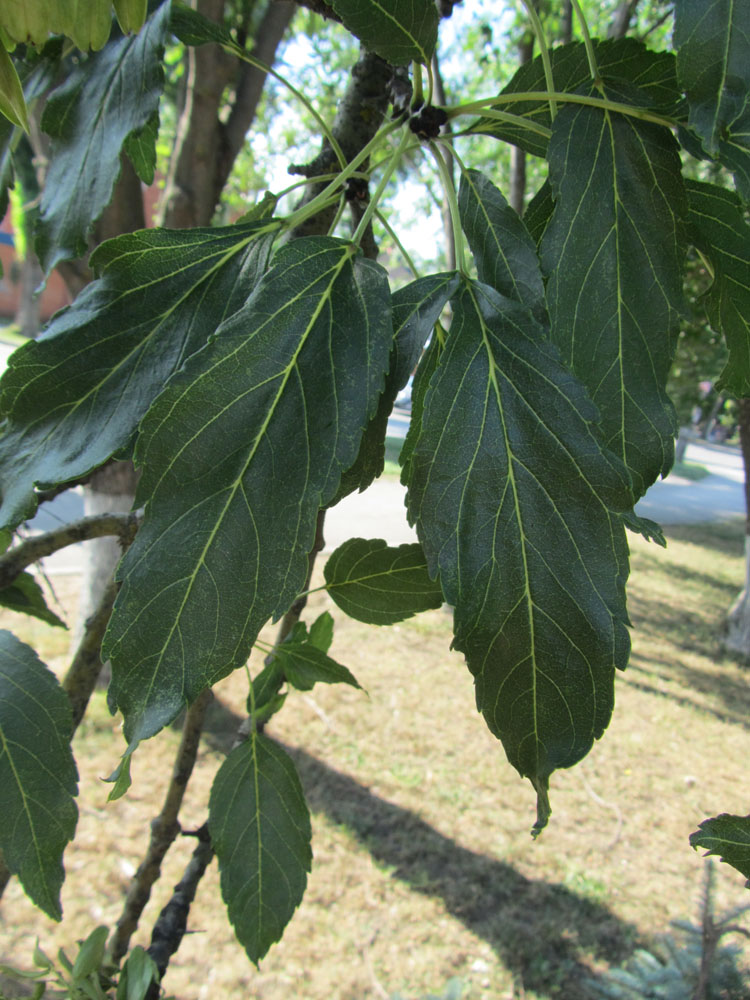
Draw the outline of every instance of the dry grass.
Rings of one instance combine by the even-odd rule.
[[[339,617],[332,655],[349,666],[369,693],[319,686],[308,695],[292,695],[270,730],[289,747],[299,766],[313,814],[315,862],[307,893],[283,940],[255,971],[235,941],[220,903],[215,865],[200,886],[187,937],[168,974],[165,988],[182,1000],[243,997],[366,1000],[401,991],[409,999],[440,990],[452,975],[463,979],[466,998],[558,998],[578,1000],[582,972],[620,961],[638,941],[666,930],[670,919],[694,915],[703,866],[686,839],[701,819],[720,811],[747,812],[746,765],[750,750],[750,686],[745,669],[719,654],[720,622],[743,578],[741,526],[673,529],[667,553],[634,538],[630,603],[634,626],[633,664],[618,681],[618,704],[610,730],[580,767],[553,777],[551,826],[537,843],[528,836],[535,812],[532,790],[509,766],[474,708],[472,684],[460,656],[449,652],[450,618],[439,610],[390,629],[369,628]],[[13,881],[3,898],[0,956],[27,965],[36,935],[48,952],[85,935],[95,924],[116,921],[123,891],[144,847],[147,819],[156,812],[178,734],[165,732],[138,751],[129,796],[108,806],[102,776],[111,772],[123,743],[99,695],[75,740],[81,776],[79,837],[66,857],[65,922],[58,927],[34,910]],[[187,830],[203,822],[207,795],[233,722],[229,711],[217,711],[213,717],[182,820]],[[7,616],[2,624],[37,642],[42,656],[57,669],[64,668],[64,642],[50,630]],[[143,925],[149,928],[189,856],[193,844],[185,837],[173,849]],[[225,709],[240,712],[247,691],[241,670],[217,687]],[[745,895],[739,874],[722,869],[717,880],[720,905],[741,903]],[[324,593],[311,600],[310,618],[331,605]]]

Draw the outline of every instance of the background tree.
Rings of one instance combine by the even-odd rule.
[[[5,863],[45,912],[58,917],[63,851],[75,828],[75,766],[68,746],[105,656],[113,662],[109,704],[123,715],[127,744],[112,795],[127,792],[131,754],[186,709],[182,743],[148,849],[105,959],[106,983],[139,981],[150,996],[182,936],[195,885],[215,853],[230,919],[251,960],[258,961],[279,937],[301,898],[311,862],[309,815],[292,760],[262,730],[291,691],[322,683],[358,684],[350,670],[329,657],[333,622],[301,620],[326,509],[351,491],[366,488],[383,468],[385,425],[396,394],[417,364],[412,425],[399,461],[419,544],[391,548],[376,539],[351,539],[325,563],[325,586],[342,612],[384,626],[447,601],[454,609],[454,641],[474,678],[478,709],[537,798],[536,836],[550,820],[550,775],[584,757],[611,719],[615,673],[627,665],[627,528],[661,541],[659,527],[636,517],[633,504],[672,463],[676,420],[666,387],[684,307],[683,274],[689,245],[699,251],[713,276],[709,313],[729,345],[722,381],[738,397],[750,395],[747,301],[735,294],[748,244],[744,205],[749,196],[747,1],[703,10],[688,0],[675,3],[674,55],[626,38],[596,40],[575,1],[581,41],[552,48],[542,19],[527,4],[539,55],[523,64],[498,92],[461,94],[445,107],[436,104],[433,66],[440,17],[433,0],[310,3],[356,37],[362,47],[331,124],[288,80],[286,86],[316,119],[320,146],[286,190],[262,199],[232,225],[208,225],[255,103],[243,99],[239,123],[227,94],[251,91],[245,20],[223,23],[169,0],[149,11],[137,0],[114,3],[122,30],[109,37],[110,4],[96,0],[86,35],[65,6],[39,1],[0,15],[5,35],[26,46],[2,63],[6,185],[30,103],[46,95],[41,121],[50,145],[35,245],[42,266],[77,269],[95,223],[102,229],[118,211],[115,184],[153,176],[166,47],[175,39],[191,52],[181,93],[165,225],[107,238],[88,259],[94,278],[38,339],[16,352],[2,381],[0,459],[3,541],[53,493],[132,456],[140,472],[134,513],[108,512],[9,549],[0,562],[0,600],[49,618],[41,593],[23,571],[36,557],[82,538],[116,534],[127,550],[60,687],[34,652],[7,632],[0,637],[0,796],[10,823],[0,834]],[[173,837],[211,685],[245,663],[255,646],[263,657],[248,686],[248,716],[215,780],[195,856],[155,927],[148,959],[128,942]],[[449,207],[457,266],[392,291],[376,256],[373,225],[390,182],[411,161],[431,165]],[[539,185],[521,219],[488,175],[470,167],[466,150],[476,141],[502,149],[508,142],[539,161]],[[742,868],[731,845],[750,832],[750,818],[719,817],[694,838]],[[736,192],[683,176],[681,155],[719,163],[733,173]],[[50,27],[95,50],[66,71],[64,42],[44,43]],[[257,642],[262,625],[281,617],[283,630],[272,650]]]

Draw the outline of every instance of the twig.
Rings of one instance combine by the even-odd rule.
[[[200,742],[201,733],[206,711],[212,697],[211,691],[206,689],[196,700],[188,710],[183,725],[181,742],[176,755],[171,779],[160,814],[152,821],[148,851],[131,882],[122,913],[115,929],[109,950],[112,961],[117,965],[127,952],[131,936],[136,930],[143,911],[149,900],[152,887],[160,876],[162,862],[168,850],[180,831],[178,817],[187,785],[193,770]]]
[[[157,965],[161,979],[165,973],[172,955],[176,952],[186,931],[190,906],[194,898],[198,885],[214,854],[208,830],[208,824],[204,823],[196,833],[199,841],[180,881],[175,887],[172,897],[160,913],[154,926],[148,953]],[[153,982],[144,1000],[157,1000],[161,991],[158,983]]]
[[[118,535],[125,545],[131,542],[140,523],[141,516],[137,511],[119,514],[109,513],[86,517],[49,532],[31,537],[11,549],[0,557],[0,589],[9,586],[24,569],[35,562],[65,547],[83,541],[108,535]]]
[[[102,668],[100,653],[103,638],[119,588],[114,579],[110,579],[102,594],[99,604],[94,613],[85,623],[85,631],[62,684],[70,700],[72,711],[73,732],[75,732],[82,719]]]

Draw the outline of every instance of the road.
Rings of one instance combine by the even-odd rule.
[[[673,476],[656,483],[635,508],[638,513],[663,525],[721,520],[744,515],[744,474],[739,450],[721,447],[690,444],[684,460],[704,465],[711,475],[697,482]],[[327,513],[325,531],[326,551],[331,551],[351,536],[385,538],[391,546],[416,540],[416,533],[407,523],[404,504],[406,491],[396,479],[384,476],[364,492],[350,495]],[[32,530],[46,531],[63,522],[82,516],[83,509],[80,489],[62,495],[50,504],[44,505],[31,525]],[[45,571],[52,573],[80,572],[82,545],[63,550],[45,562]],[[409,413],[397,410],[389,423],[389,437],[403,437],[408,426]]]

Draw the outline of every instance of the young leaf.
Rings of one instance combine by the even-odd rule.
[[[0,43],[0,111],[12,125],[17,125],[21,127],[28,133],[29,129],[28,116],[22,86],[9,54]]]
[[[130,134],[124,142],[123,148],[141,181],[147,185],[153,185],[156,165],[156,144],[159,128],[159,115],[157,110],[141,129]]]
[[[109,202],[120,171],[120,153],[124,142],[133,132],[141,132],[157,110],[163,84],[162,54],[169,20],[169,2],[164,2],[137,35],[115,38],[101,51],[85,60],[49,98],[42,119],[42,127],[52,138],[52,154],[41,201],[36,250],[46,274],[61,260],[80,256],[87,250],[87,234]]]
[[[312,858],[310,817],[296,770],[290,757],[268,738],[253,732],[248,740],[231,752],[216,775],[209,802],[209,830],[220,866],[222,895],[237,936],[251,960],[257,964],[274,942],[278,941],[303,896]]]
[[[690,234],[696,246],[710,262],[714,272],[713,282],[706,298],[707,309],[712,326],[724,334],[729,350],[729,358],[718,387],[727,390],[739,398],[750,396],[750,231],[741,202],[733,192],[714,185],[695,181],[686,181],[689,205],[688,222],[690,226]]]
[[[158,967],[156,963],[142,946],[138,945],[132,949],[121,971],[117,987],[116,1000],[144,1000],[153,982],[159,983],[160,979]]]
[[[64,878],[62,855],[67,842],[73,838],[78,815],[74,797],[77,793],[77,771],[70,748],[72,729],[69,701],[54,676],[38,658],[35,652],[6,631],[0,631],[0,815],[0,848],[11,873],[17,874],[27,894],[49,916],[59,921],[62,914],[59,895]]]
[[[510,762],[533,783],[538,795],[537,830],[545,825],[550,810],[546,792],[551,771],[580,761],[607,726],[613,706],[614,669],[626,665],[629,648],[624,592],[627,551],[623,525],[613,513],[629,510],[632,500],[626,469],[599,441],[595,409],[580,383],[571,375],[529,311],[482,284],[467,281],[455,299],[451,329],[425,398],[422,428],[411,461],[408,508],[424,548],[431,577],[440,576],[445,599],[454,606],[455,646],[462,651],[475,678],[477,703],[493,733],[501,739]]]
[[[689,124],[700,137],[706,151],[735,173],[737,185],[745,200],[750,200],[750,103],[747,98],[750,87],[750,37],[747,32],[750,21],[750,0],[677,0],[675,7],[674,45],[678,49],[677,60],[679,78],[689,101]]]
[[[681,118],[681,92],[677,82],[675,57],[671,53],[650,51],[644,44],[631,38],[594,42],[594,51],[601,78],[610,81],[625,81],[638,87],[640,94],[639,105],[669,117]],[[538,92],[538,99],[513,102],[501,107],[526,121],[527,125],[496,119],[481,119],[474,129],[515,144],[529,153],[543,157],[547,155],[548,131],[552,126],[549,102],[545,95],[547,85],[542,57],[538,56],[522,65],[500,95],[507,95]],[[553,48],[550,53],[555,89],[560,92],[574,92],[591,83],[591,73],[584,44],[577,42]]]
[[[324,571],[328,592],[338,607],[351,617],[370,624],[389,625],[406,619],[422,611],[440,607],[443,602],[443,595],[439,585],[430,578],[424,553],[420,545],[415,543],[391,547],[382,539],[352,538],[336,549],[327,562]]]
[[[503,295],[526,305],[540,322],[547,324],[547,314],[543,281],[535,245],[525,225],[495,185],[479,171],[468,170],[462,173],[458,198],[458,203],[462,226],[476,263],[479,280],[493,287]]]
[[[74,980],[84,979],[100,969],[104,955],[105,946],[109,931],[106,926],[102,925],[95,928],[81,944],[79,951],[73,966],[72,975]]]
[[[283,247],[248,303],[221,327],[215,339],[176,374],[144,419],[135,458],[144,470],[136,502],[148,501],[144,523],[119,568],[123,583],[104,646],[113,664],[112,692],[125,716],[127,739],[143,739],[170,722],[185,703],[245,661],[260,629],[269,616],[284,613],[304,585],[318,512],[336,492],[342,473],[356,458],[362,433],[377,405],[387,367],[392,334],[389,287],[382,267],[358,255],[352,245],[331,237],[298,238]]]
[[[341,19],[345,27],[369,49],[393,65],[404,65],[414,61],[429,65],[435,50],[437,40],[438,14],[434,0],[330,0],[331,5]]]
[[[84,476],[126,446],[146,410],[172,374],[187,357],[202,347],[220,323],[244,303],[266,266],[271,244],[260,226],[247,226],[183,231],[145,230],[102,243],[90,260],[102,277],[84,290],[71,307],[56,315],[38,340],[26,343],[13,354],[1,383],[0,407],[8,419],[0,444],[0,524],[15,526],[36,510],[35,486],[63,483]]]
[[[540,245],[542,238],[554,210],[554,199],[552,193],[552,187],[547,179],[529,202],[524,213],[523,221],[536,247]]]
[[[440,315],[458,284],[458,274],[452,272],[432,275],[416,280],[392,294],[394,337],[389,363],[389,370],[376,413],[364,433],[356,461],[343,475],[339,490],[331,502],[331,507],[355,490],[363,491],[383,472],[385,457],[385,442],[389,417],[397,394],[405,386]]]
[[[323,612],[310,627],[309,636],[310,643],[322,652],[327,653],[332,643],[334,631],[334,620],[329,612]]]
[[[287,641],[276,647],[274,651],[275,660],[290,685],[298,690],[305,691],[311,690],[316,683],[345,683],[356,688],[361,688],[353,674],[344,666],[334,660],[318,648],[308,638],[302,641]]]
[[[597,108],[569,105],[558,112],[549,149],[550,178],[556,205],[541,244],[542,267],[549,276],[547,291],[552,337],[564,359],[587,386],[600,412],[606,443],[625,462],[633,478],[635,496],[639,498],[660,474],[667,474],[673,460],[676,418],[664,386],[675,349],[682,295],[682,272],[685,250],[684,222],[686,203],[676,145],[665,128]]]
[[[30,574],[22,572],[11,585],[0,590],[0,606],[18,612],[35,617],[51,625],[66,628],[65,623],[47,607],[42,590],[34,577]]]
[[[748,880],[746,884],[750,889],[750,816],[742,816],[722,814],[716,817],[702,821],[698,830],[690,835],[690,842],[694,849],[704,848],[707,854],[719,856],[721,861],[728,863],[743,875]]]
[[[180,41],[189,46],[197,46],[211,42],[231,45],[233,41],[231,34],[225,27],[211,20],[179,0],[173,0],[170,21],[170,29]]]
[[[147,0],[112,0],[119,25],[124,33],[137,32],[145,22],[148,4]]]

